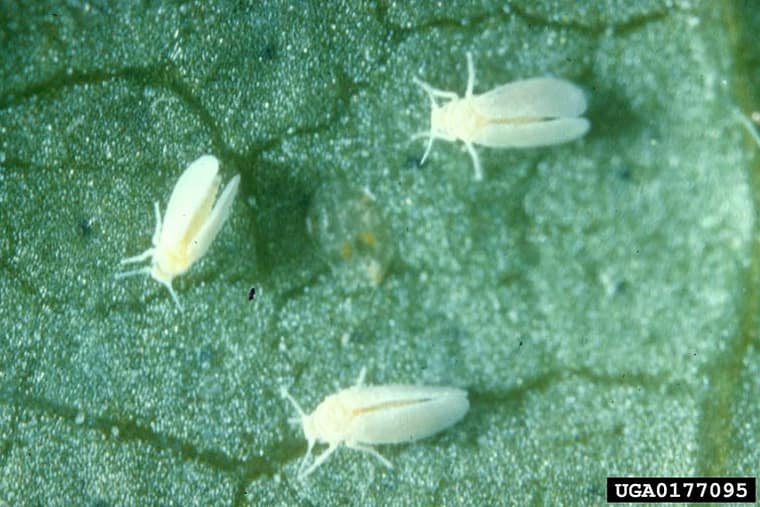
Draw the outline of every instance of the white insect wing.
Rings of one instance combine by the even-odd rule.
[[[239,186],[240,176],[236,175],[228,183],[213,209],[206,219],[199,231],[191,241],[188,250],[188,257],[190,265],[205,254],[229,215],[233,201]]]
[[[522,123],[490,123],[481,128],[473,138],[473,142],[488,147],[508,147],[523,148],[544,146],[564,143],[576,139],[587,132],[590,125],[586,118],[559,118],[550,120]]]
[[[482,95],[473,97],[473,106],[478,113],[488,119],[472,138],[474,143],[490,147],[532,147],[563,143],[582,136],[588,129],[590,125],[587,119],[577,117],[586,110],[586,99],[581,89],[567,81],[555,78],[534,78],[506,84]]]
[[[486,117],[500,119],[530,119],[535,120],[549,118],[576,117],[585,112],[587,106],[585,97],[581,89],[575,85],[562,79],[546,77],[528,79],[514,82],[500,86],[488,92],[473,98],[474,106],[479,113]]]
[[[350,407],[358,402],[353,411],[355,415],[348,432],[352,441],[368,444],[390,444],[407,442],[427,437],[439,432],[461,420],[469,409],[469,404],[466,392],[456,388],[400,385],[388,385],[351,388],[356,392],[344,393],[356,401],[345,400]]]
[[[163,225],[158,244],[169,248],[184,243],[187,239],[188,232],[194,221],[197,222],[203,208],[207,207],[206,214],[213,203],[221,179],[217,176],[219,163],[215,156],[204,155],[191,164],[180,177],[175,186],[166,209],[163,220]]]

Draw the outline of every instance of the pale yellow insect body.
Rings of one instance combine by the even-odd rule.
[[[391,444],[408,442],[427,437],[439,432],[461,420],[469,409],[469,404],[466,391],[451,387],[404,385],[397,384],[373,386],[363,386],[366,370],[362,369],[356,385],[326,397],[311,414],[306,414],[295,399],[283,388],[283,395],[289,399],[299,414],[295,421],[300,423],[308,443],[307,452],[299,468],[299,477],[304,478],[313,472],[342,444],[352,449],[363,451],[376,457],[387,467],[392,468],[392,464],[371,446],[378,444]],[[314,445],[318,443],[327,443],[329,447],[304,470]]]
[[[151,266],[117,274],[117,278],[143,274],[148,274],[167,288],[178,307],[182,307],[171,284],[174,278],[184,273],[206,253],[231,211],[231,206],[238,189],[240,178],[238,174],[230,180],[219,199],[214,205],[221,179],[218,174],[219,162],[213,155],[204,155],[192,163],[179,178],[168,203],[163,224],[158,203],[154,203],[156,225],[152,240],[153,246],[141,254],[122,260],[121,264],[139,262],[151,257]]]
[[[468,77],[465,97],[459,97],[456,93],[437,89],[415,77],[415,82],[427,92],[431,102],[431,114],[430,131],[416,134],[412,138],[428,137],[428,141],[421,165],[430,153],[434,139],[441,139],[452,142],[459,140],[463,142],[472,159],[476,180],[482,180],[482,169],[474,144],[499,148],[521,148],[543,146],[563,143],[580,137],[588,131],[590,125],[587,119],[579,116],[586,110],[586,100],[580,88],[565,80],[550,77],[522,80],[500,86],[482,95],[473,95],[475,76],[472,54],[467,52]],[[439,107],[435,98],[441,98],[449,101]]]

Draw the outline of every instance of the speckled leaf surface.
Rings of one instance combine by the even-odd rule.
[[[736,111],[760,110],[760,50],[757,43],[760,15],[752,2],[649,1],[379,2],[3,2],[0,11],[0,505],[602,505],[607,475],[757,475],[760,462],[759,263],[756,217],[760,150],[737,120]],[[474,52],[478,92],[518,78],[556,74],[579,84],[587,92],[592,130],[582,139],[562,146],[530,150],[479,150],[486,178],[475,183],[469,158],[461,145],[438,142],[425,166],[417,166],[425,144],[409,137],[429,126],[429,101],[412,80],[416,75],[440,88],[464,92],[466,51]],[[371,383],[447,384],[468,389],[472,409],[461,423],[430,439],[378,449],[395,465],[391,471],[367,455],[342,448],[304,483],[295,476],[306,447],[300,428],[288,425],[294,409],[279,394],[284,385],[309,411],[329,393],[352,383],[364,365]],[[164,206],[182,169],[205,152],[218,156],[224,181],[240,172],[242,185],[230,219],[204,259],[173,283],[186,312],[178,312],[165,288],[149,278],[113,279],[121,260],[150,246],[154,200]]]

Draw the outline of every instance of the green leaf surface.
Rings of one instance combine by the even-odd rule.
[[[666,1],[362,2],[16,2],[0,1],[0,412],[0,505],[604,505],[607,475],[756,476],[760,467],[760,256],[757,221],[760,151],[736,115],[760,109],[760,10],[751,2]],[[465,52],[474,53],[478,93],[520,78],[555,74],[579,84],[588,95],[591,130],[583,139],[559,146],[522,150],[479,149],[485,180],[477,183],[463,145],[437,141],[425,166],[417,165],[425,144],[409,137],[429,127],[429,101],[413,78],[462,94],[466,86]],[[377,449],[395,465],[391,471],[367,454],[342,448],[304,482],[296,474],[307,445],[279,388],[286,387],[310,412],[325,396],[352,384],[363,366],[371,384],[407,383],[457,386],[468,390],[472,409],[460,423],[431,438]],[[224,182],[239,172],[242,186],[230,218],[205,258],[173,283],[186,311],[180,314],[166,290],[150,278],[114,279],[120,260],[148,249],[153,231],[153,201],[164,207],[185,166],[205,152],[219,157]]]

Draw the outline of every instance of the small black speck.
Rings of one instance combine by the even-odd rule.
[[[255,287],[251,287],[248,294],[248,300],[251,301],[255,298],[256,294],[256,289]]]
[[[422,161],[421,157],[419,157],[412,155],[410,155],[406,157],[405,162],[405,167],[412,170],[414,169],[418,169],[423,166],[421,166],[421,161]]]
[[[519,344],[520,348],[523,344],[523,341],[520,341]]]
[[[214,357],[214,351],[207,347],[202,347],[198,352],[198,362],[202,365],[209,365]]]
[[[261,53],[262,59],[266,61],[272,61],[276,58],[277,54],[277,47],[272,43],[268,43],[263,49]]]
[[[85,238],[87,238],[91,236],[93,232],[93,220],[90,218],[82,218],[79,223],[79,227],[81,235]]]

